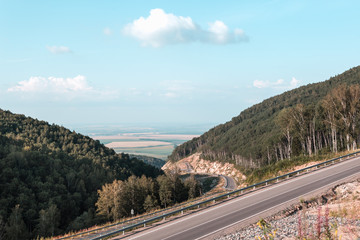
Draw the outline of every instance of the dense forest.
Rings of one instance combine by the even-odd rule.
[[[321,152],[325,152],[355,149],[360,145],[360,101],[360,92],[359,88],[360,80],[360,65],[326,81],[307,85],[284,93],[268,99],[245,110],[228,122],[215,127],[199,137],[180,145],[174,150],[169,159],[175,161],[196,152],[201,152],[203,157],[210,160],[214,160],[231,162],[246,168],[256,168],[264,164],[271,164],[282,159],[290,159],[294,156],[304,155],[309,156]]]
[[[158,158],[142,155],[129,154],[130,157],[139,159],[147,164],[154,166],[158,168],[161,168],[164,164],[165,166],[166,161],[163,160]]]
[[[39,236],[49,236],[67,231],[91,226],[98,223],[101,219],[97,213],[95,204],[98,200],[98,191],[103,186],[114,181],[125,181],[131,176],[155,178],[161,175],[162,171],[135,158],[131,158],[126,154],[117,154],[97,141],[59,126],[6,111],[0,110],[0,238],[11,239],[27,239]]]
[[[126,181],[115,180],[110,184],[105,184],[99,192],[99,198],[96,204],[99,215],[103,216],[112,221],[120,219],[124,217],[131,216],[132,212],[136,215],[159,208],[165,208],[176,203],[180,203],[187,200],[200,196],[202,189],[201,185],[192,174],[183,181],[177,173],[169,173],[157,177],[156,179],[150,178],[143,176],[140,178],[133,176],[129,177]]]

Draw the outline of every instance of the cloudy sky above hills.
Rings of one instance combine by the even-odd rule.
[[[357,30],[360,22],[360,16],[357,12],[360,6],[359,1],[285,1],[281,0],[267,1],[169,1],[27,1],[1,1],[0,14],[0,108],[67,126],[71,124],[148,123],[186,124],[191,123],[222,123],[237,115],[246,108],[267,98],[302,85],[325,80],[350,68],[359,65],[360,34]]]

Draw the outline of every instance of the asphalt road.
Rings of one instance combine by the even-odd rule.
[[[237,186],[233,178],[230,177],[225,175],[219,175],[224,178],[225,182],[224,188],[229,190],[233,190],[236,189],[236,185]],[[185,162],[186,168],[187,169],[180,169],[183,171],[187,173],[193,173],[193,169],[191,165],[187,162]]]
[[[204,210],[152,228],[148,229],[127,237],[126,239],[144,239],[148,240],[167,239],[185,240],[194,239],[204,239],[211,234],[227,227],[244,221],[255,216],[260,218],[265,212],[280,206],[294,200],[299,200],[302,196],[311,194],[312,192],[331,187],[338,181],[354,175],[360,175],[360,158],[356,158],[320,170],[285,181],[263,189],[212,207]]]
[[[228,176],[222,175],[220,176],[223,177],[225,179],[225,183],[224,188],[229,190],[233,190],[236,189],[236,184],[233,178],[232,178]]]

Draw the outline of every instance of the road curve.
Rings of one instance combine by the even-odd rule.
[[[230,177],[225,175],[220,175],[223,179],[224,177],[225,183],[224,188],[228,190],[235,190],[236,188],[236,184],[233,178]]]
[[[298,200],[303,196],[308,195],[317,190],[328,188],[337,182],[350,176],[360,175],[360,158],[358,157],[353,159],[304,175],[280,183],[272,186],[223,203],[184,217],[137,233],[124,238],[119,237],[113,239],[144,239],[149,240],[168,239],[184,240],[193,239],[201,239],[206,237],[215,232],[235,224],[243,222],[255,216],[260,218],[263,213],[275,207],[280,206],[292,200]]]

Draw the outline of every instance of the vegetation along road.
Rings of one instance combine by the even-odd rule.
[[[264,216],[268,212],[295,201],[299,201],[302,197],[310,195],[355,175],[360,175],[360,157],[355,158],[326,168],[321,169],[309,174],[301,175],[300,176],[263,189],[212,207],[194,214],[191,214],[182,218],[145,230],[127,237],[127,239],[145,239],[149,240],[162,239],[200,239],[207,238],[211,235],[226,228],[245,222],[251,218],[259,219]]]

